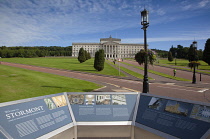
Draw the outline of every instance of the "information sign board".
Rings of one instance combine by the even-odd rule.
[[[68,93],[68,98],[76,120],[78,122],[91,122],[110,121],[132,121],[133,117],[134,109],[137,97],[137,93],[99,93],[101,94],[97,93],[94,94],[89,92],[88,94],[82,93],[78,94]]]
[[[137,123],[144,125],[151,128],[173,136],[179,138],[184,138],[197,139],[202,137],[210,128],[210,106],[202,105],[189,102],[186,102],[182,100],[177,100],[170,98],[155,97],[150,95],[142,94],[141,94],[137,113],[136,120]]]
[[[39,137],[68,124],[72,123],[72,121],[69,109],[67,103],[66,99],[63,93],[59,93],[61,94],[52,95],[40,98],[38,98],[32,101],[24,101],[24,99],[21,103],[0,107],[0,115],[1,119],[0,124],[0,138],[13,138],[24,139],[35,138]]]

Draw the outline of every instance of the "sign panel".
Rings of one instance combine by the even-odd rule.
[[[136,120],[137,123],[141,124],[160,131],[179,138],[184,138],[197,139],[202,137],[210,128],[210,106],[207,106],[190,103],[175,100],[171,99],[167,99],[159,97],[155,97],[141,94],[137,113]]]
[[[0,138],[13,138],[24,139],[35,138],[39,137],[68,124],[72,123],[72,121],[67,103],[67,102],[63,93],[62,94],[58,94],[45,97],[47,98],[39,99],[37,97],[37,100],[10,105],[2,107],[0,107],[0,115],[1,119],[0,124]]]
[[[78,122],[89,122],[110,121],[131,121],[133,120],[133,116],[135,104],[136,102],[137,94],[121,94],[117,93],[109,94],[105,93],[101,94],[90,94],[92,93],[84,94],[85,93],[76,94],[68,93],[68,98],[76,120]]]

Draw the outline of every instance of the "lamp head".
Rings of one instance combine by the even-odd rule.
[[[141,25],[148,25],[149,23],[149,19],[148,18],[149,10],[148,12],[145,8],[142,12],[141,10]]]

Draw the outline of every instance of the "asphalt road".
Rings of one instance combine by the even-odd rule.
[[[151,66],[150,64],[149,69],[154,70],[158,72],[160,72],[173,76],[173,69],[174,69],[172,65],[171,68],[164,67],[160,66],[154,66],[156,65]],[[184,78],[187,79],[192,80],[193,72],[194,71],[187,71],[176,69],[176,77]],[[196,78],[198,83],[210,83],[210,77],[209,75],[201,74],[201,82],[200,79],[200,73],[196,73]],[[137,66],[140,66],[137,62],[134,61],[124,60],[124,62]],[[142,68],[143,66],[141,64]]]
[[[12,63],[2,62],[2,64],[31,70],[54,74],[67,77],[85,80],[99,84],[105,86],[99,89],[95,90],[95,92],[141,92],[142,90],[142,81],[138,80],[133,80],[125,78],[119,78],[107,76],[103,76],[78,72],[74,72],[66,70],[64,70],[49,68],[33,66],[18,64]],[[192,85],[192,83],[188,82],[180,82],[178,83],[173,81],[169,81],[166,78],[164,82],[153,82],[149,84],[150,91],[149,92],[150,94],[154,94],[158,95],[171,97],[185,99],[210,103],[210,87],[208,83],[200,83]],[[158,78],[162,78],[164,77],[160,77]],[[160,71],[161,69],[158,68]]]

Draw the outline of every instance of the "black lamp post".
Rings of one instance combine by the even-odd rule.
[[[149,10],[148,12],[145,8],[142,12],[141,10],[141,25],[143,25],[142,29],[144,30],[144,41],[145,57],[144,68],[144,72],[143,87],[143,93],[145,93],[149,92],[149,88],[148,75],[148,55],[147,51],[148,53],[147,48],[147,38],[146,33],[148,25],[149,27],[149,22],[148,18]]]
[[[194,52],[193,61],[195,62],[196,60],[196,56],[197,42],[195,41],[193,41],[193,46]],[[192,83],[195,84],[196,82],[195,68],[196,64],[194,63],[193,64],[193,76]]]

